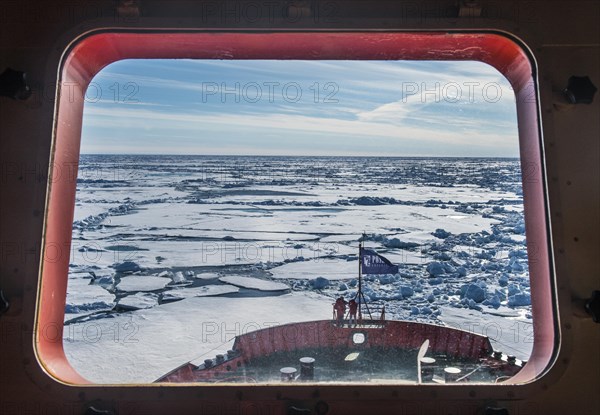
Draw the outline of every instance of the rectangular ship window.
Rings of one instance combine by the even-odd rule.
[[[434,377],[443,379],[446,367],[457,367],[465,381],[492,382],[521,368],[492,357],[492,349],[528,361],[532,344],[510,334],[518,330],[533,339],[515,100],[510,84],[497,70],[481,62],[389,61],[266,61],[126,60],[108,66],[94,78],[86,93],[65,321],[64,344],[70,363],[86,378],[97,383],[150,383],[189,361],[193,369],[189,378],[187,364],[164,380],[270,382],[280,379],[280,368],[297,366],[304,354],[314,358],[310,381],[417,380],[417,347],[429,339]],[[421,337],[391,344],[384,337],[408,330]],[[268,344],[259,349],[253,336],[265,332]],[[394,266],[375,267],[384,257]],[[359,271],[359,245],[362,241],[363,263]],[[303,379],[300,370],[290,377]],[[348,302],[357,303],[351,314]]]
[[[262,59],[121,59],[101,69],[81,89],[81,133],[76,183],[70,183],[74,206],[70,230],[70,243],[61,346],[78,382],[115,384],[183,383],[270,384],[274,382],[384,384],[508,383],[540,374],[526,372],[526,362],[535,357],[537,329],[544,326],[535,311],[535,286],[532,274],[547,260],[540,235],[530,238],[528,210],[529,179],[541,180],[540,168],[523,155],[523,130],[517,120],[521,93],[497,68],[472,59],[457,61],[390,59]]]

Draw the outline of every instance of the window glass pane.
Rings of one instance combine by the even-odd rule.
[[[509,82],[493,68],[480,62],[402,61],[348,61],[124,60],[108,66],[95,77],[86,95],[63,344],[70,363],[86,378],[97,383],[146,383],[155,381],[242,382],[418,382],[420,366],[426,382],[494,382],[515,374],[529,356],[533,340],[515,100]]]

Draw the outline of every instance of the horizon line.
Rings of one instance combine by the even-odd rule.
[[[459,156],[429,155],[404,155],[400,156],[378,155],[357,155],[341,154],[329,155],[291,154],[192,154],[170,153],[80,153],[80,156],[172,156],[195,157],[308,157],[348,157],[365,158],[369,157],[386,158],[475,158],[493,158],[516,159],[520,160],[521,156],[480,155],[476,156],[470,155]]]

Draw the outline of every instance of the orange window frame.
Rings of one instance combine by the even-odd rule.
[[[484,62],[494,67],[510,81],[516,97],[520,153],[523,182],[524,209],[531,289],[534,342],[532,354],[527,364],[509,383],[525,383],[539,377],[550,367],[559,345],[549,232],[549,226],[536,82],[535,66],[525,47],[506,35],[498,33],[465,32],[205,32],[151,31],[121,32],[93,33],[78,41],[64,54],[61,69],[55,122],[53,148],[49,177],[57,178],[49,184],[40,282],[39,286],[35,343],[38,359],[49,375],[63,382],[74,384],[89,384],[68,363],[63,348],[63,322],[67,288],[69,259],[76,188],[76,174],[69,174],[79,162],[84,99],[84,94],[72,94],[64,86],[77,85],[83,92],[97,73],[109,64],[124,59],[165,59],[174,58],[209,59],[361,60],[472,60]],[[67,255],[50,253],[57,250]]]

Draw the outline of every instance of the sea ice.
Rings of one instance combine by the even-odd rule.
[[[531,299],[530,294],[526,293],[518,293],[516,294],[508,297],[508,305],[514,307],[523,306],[527,306],[531,305]]]
[[[226,283],[234,285],[239,287],[257,290],[262,291],[283,291],[288,290],[291,288],[285,284],[256,278],[232,275],[219,278],[220,281]]]
[[[313,279],[319,276],[325,277],[329,280],[336,280],[353,278],[357,275],[358,265],[358,260],[354,261],[347,261],[339,259],[332,258],[326,259],[311,261],[289,263],[270,269],[273,278],[298,279]]]
[[[521,289],[518,284],[509,284],[508,287],[508,294],[506,294],[510,297],[520,293],[521,291]]]
[[[152,308],[158,304],[158,295],[153,293],[147,293],[142,292],[130,295],[129,295],[120,299],[118,302],[118,309],[125,310],[132,310]]]
[[[68,359],[78,373],[91,382],[100,383],[149,383],[177,367],[191,360],[210,358],[231,348],[234,336],[256,330],[286,323],[327,319],[331,319],[331,302],[329,298],[305,292],[285,294],[280,296],[256,298],[195,297],[146,309],[116,315],[112,318],[95,321],[93,326],[99,333],[92,342],[88,332],[92,332],[85,323],[72,323],[64,333],[64,348]]]
[[[496,309],[497,309],[501,306],[501,302],[500,299],[497,295],[493,295],[491,298],[487,299],[482,303]]]
[[[471,284],[465,285],[461,288],[461,292],[463,292],[462,297],[475,302],[480,303],[484,301],[486,296],[484,289],[477,284],[473,283]]]
[[[71,259],[71,277],[80,271],[108,272],[105,280],[95,282],[96,289],[113,289],[113,275],[116,270],[117,296],[133,293],[120,299],[120,304],[134,306],[155,300],[155,292],[146,296],[142,291],[157,291],[162,304],[146,310],[110,314],[110,320],[95,316],[93,322],[107,327],[97,345],[65,339],[65,351],[81,370],[100,381],[150,381],[189,359],[190,352],[205,350],[211,358],[221,343],[203,341],[202,329],[212,330],[214,322],[224,334],[256,316],[287,316],[289,309],[296,318],[331,318],[331,300],[340,295],[349,296],[348,287],[356,289],[358,268],[358,240],[364,230],[370,235],[367,244],[401,268],[398,276],[363,276],[367,300],[378,299],[374,307],[386,306],[388,318],[421,321],[437,321],[441,305],[450,304],[441,315],[442,321],[448,308],[465,321],[504,324],[503,352],[523,345],[510,344],[511,324],[530,308],[511,309],[528,300],[528,283],[519,160],[369,159],[370,168],[365,169],[363,159],[333,158],[323,162],[305,158],[199,157],[127,156],[126,162],[114,156],[83,156],[79,173],[97,169],[105,173],[98,177],[79,177]],[[283,279],[298,294],[248,299],[224,290],[240,289],[217,283],[218,278],[242,274],[254,277]],[[479,304],[475,295],[458,303],[462,285],[475,284],[475,279],[487,279],[489,295]],[[121,341],[131,334],[143,344],[114,344],[115,322],[121,330]],[[115,163],[132,166],[128,179],[111,177]],[[319,305],[303,298],[317,295],[310,281],[316,280],[326,298]],[[179,288],[186,278],[193,284],[220,284],[193,288]],[[186,298],[193,295],[212,295],[229,294],[227,298]],[[69,298],[78,295],[69,289],[67,310],[78,302]],[[299,303],[314,306],[299,316]],[[72,289],[95,290],[81,282]],[[105,300],[107,310],[115,302],[114,295],[109,298]],[[85,329],[80,323],[70,323],[68,328]],[[322,317],[312,313],[322,307]],[[489,313],[504,314],[496,320]],[[487,290],[477,284],[473,291]],[[309,177],[309,172],[318,172],[318,177]],[[439,174],[441,168],[453,174]],[[428,307],[431,314],[421,314]]]
[[[126,273],[131,272],[135,272],[141,270],[141,267],[136,263],[132,261],[127,261],[117,264],[113,265],[116,272]]]
[[[495,350],[504,352],[505,354],[514,355],[519,359],[524,360],[528,360],[531,355],[533,344],[533,326],[531,321],[510,319],[505,317],[480,312],[475,310],[446,307],[442,306],[439,319],[449,326],[482,335],[488,336]]]
[[[443,229],[439,228],[432,233],[433,237],[434,236],[441,239],[445,239],[449,237],[451,234]]]
[[[380,284],[384,285],[386,284],[390,284],[396,281],[396,279],[393,275],[385,274],[384,275],[380,275],[378,278]]]
[[[410,286],[404,285],[400,287],[400,292],[403,298],[405,298],[412,297],[414,294],[414,289]]]
[[[100,286],[92,284],[90,286],[91,278],[69,278],[67,289],[67,303],[65,309],[65,321],[78,316],[89,314],[93,312],[111,310],[115,305],[115,296]]]
[[[153,276],[139,276],[130,276],[122,277],[120,281],[116,286],[117,290],[122,291],[130,292],[149,291],[156,291],[162,289],[172,281],[168,278],[159,277]]]
[[[174,284],[182,284],[187,282],[187,280],[181,271],[177,271],[171,276],[173,285]]]
[[[432,309],[429,307],[422,307],[420,310],[420,314],[422,314],[427,315],[432,314]]]
[[[195,274],[194,278],[204,280],[208,280],[217,279],[223,275],[219,275],[221,274],[210,272],[201,272],[203,273],[199,273]]]
[[[434,277],[437,277],[445,274],[446,272],[444,265],[440,262],[434,261],[429,264],[426,269],[429,274]]]
[[[310,280],[310,282],[311,286],[315,289],[321,289],[326,288],[329,284],[329,280],[325,278],[321,277],[317,277],[316,279]]]
[[[239,288],[232,285],[203,285],[205,286],[186,288],[174,288],[164,292],[162,295],[162,300],[163,302],[180,300],[185,298],[196,297],[218,296],[219,295],[230,294],[239,292]]]

